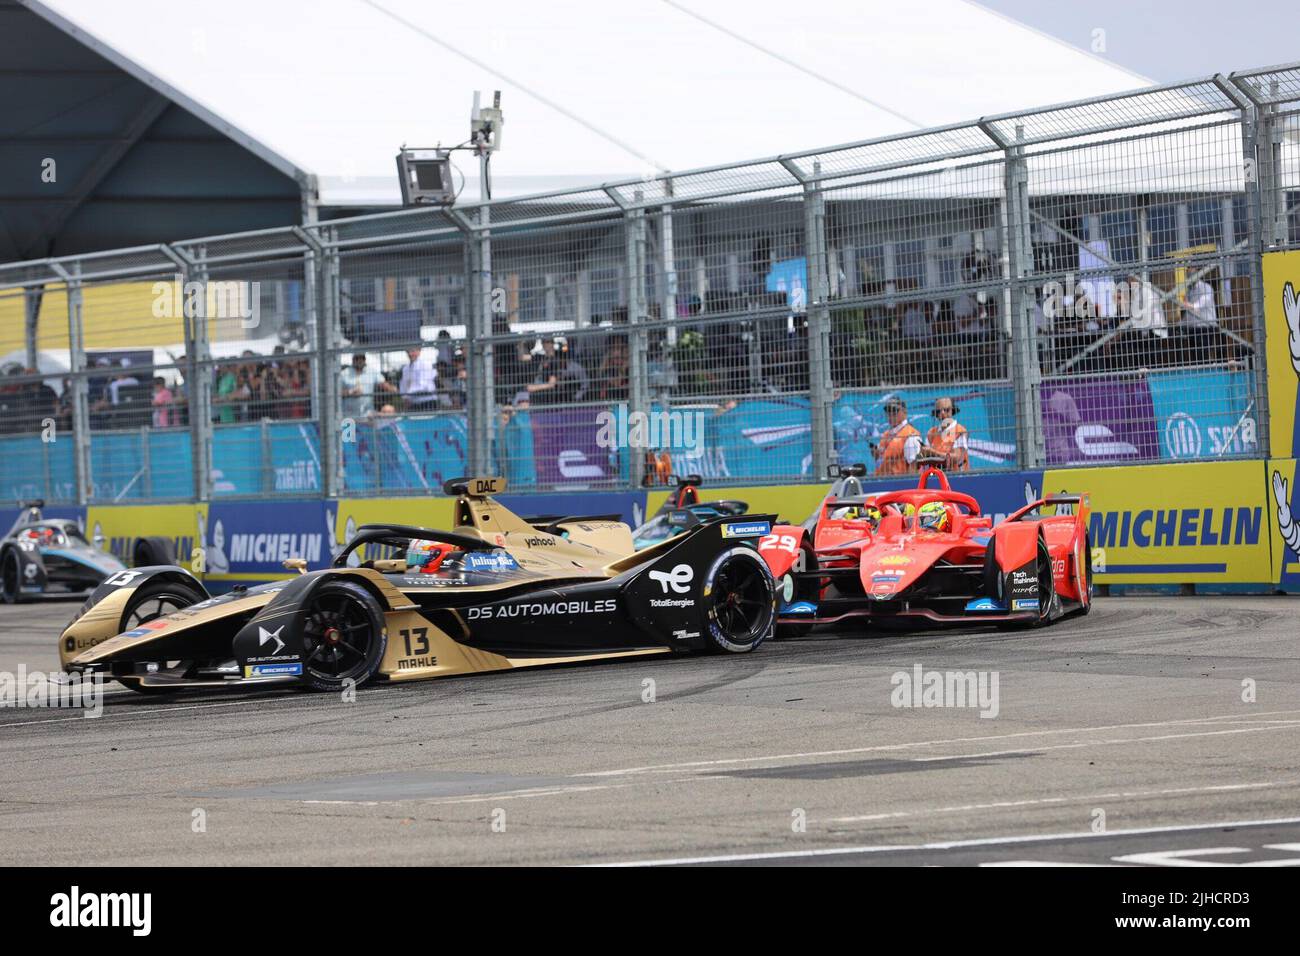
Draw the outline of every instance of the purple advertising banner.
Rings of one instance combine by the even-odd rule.
[[[1159,459],[1160,451],[1151,392],[1145,379],[1090,379],[1043,381],[1040,388],[1047,466],[1100,463],[1114,461]]]
[[[537,480],[539,486],[594,485],[610,479],[607,452],[600,447],[597,440],[600,429],[596,416],[607,408],[595,407],[545,410],[534,407],[530,412]]]

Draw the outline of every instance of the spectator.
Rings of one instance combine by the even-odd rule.
[[[407,350],[409,363],[402,371],[399,390],[408,411],[430,410],[437,401],[437,370],[433,360],[423,355],[421,346]]]
[[[629,396],[629,365],[628,344],[626,338],[620,336],[610,338],[607,351],[596,373],[596,395],[603,401],[615,402],[626,401]]]
[[[466,357],[462,349],[457,348],[454,352],[446,387],[445,402],[451,408],[465,408],[467,404],[467,386],[468,378]]]
[[[1188,326],[1210,329],[1218,329],[1218,318],[1214,289],[1204,276],[1189,283],[1184,306],[1184,321]]]
[[[310,417],[310,400],[311,386],[310,363],[305,359],[293,359],[279,364],[279,371],[282,394],[285,403],[282,413],[283,417],[294,419],[304,419]]]
[[[58,394],[43,380],[34,378],[26,387],[25,403],[27,420],[26,422],[27,430],[39,430],[44,427],[45,420],[54,418],[58,403]],[[22,371],[25,376],[39,376],[38,368],[28,367]]]
[[[372,415],[374,411],[374,398],[376,391],[391,393],[398,391],[393,385],[384,379],[379,371],[367,367],[367,358],[364,353],[358,352],[352,355],[351,364],[343,369],[340,375],[342,416],[355,420]]]
[[[899,333],[901,337],[901,346],[905,353],[900,364],[901,378],[906,381],[922,381],[932,376],[930,357],[934,337],[932,316],[933,306],[931,302],[914,300],[903,304]]]
[[[116,406],[121,404],[123,400],[123,389],[140,385],[139,380],[133,372],[129,371],[131,364],[131,360],[124,356],[120,361],[121,372],[113,378],[108,387],[108,394],[112,405]]]
[[[945,470],[969,471],[968,438],[967,430],[955,419],[958,409],[951,396],[942,396],[936,399],[932,414],[938,423],[929,430],[923,451],[924,455],[942,458]]]
[[[1131,329],[1148,332],[1159,338],[1166,338],[1168,334],[1167,327],[1160,295],[1151,283],[1143,280],[1137,274],[1132,274],[1127,277],[1127,315]]]
[[[246,384],[243,380],[241,366],[227,364],[216,368],[217,379],[212,401],[216,409],[216,420],[220,423],[234,423],[237,419],[237,411],[236,404],[249,393]]]
[[[922,440],[919,431],[909,423],[905,401],[892,395],[885,400],[884,409],[889,427],[881,436],[879,442],[872,446],[872,453],[877,460],[876,475],[893,475],[904,474],[913,468],[922,448]]]
[[[151,401],[152,410],[152,425],[156,428],[167,428],[178,424],[174,407],[174,397],[164,378],[156,375],[153,379],[153,389]]]
[[[528,379],[528,358],[525,341],[494,342],[492,346],[493,378],[495,385],[495,400],[498,405],[509,405],[518,401]],[[507,315],[496,313],[493,317],[493,337],[505,337],[511,334]]]
[[[534,361],[536,365],[533,381],[525,387],[530,403],[545,404],[555,404],[557,400],[552,393],[557,387],[560,370],[560,359],[556,352],[556,344],[553,338],[542,339],[543,354]]]

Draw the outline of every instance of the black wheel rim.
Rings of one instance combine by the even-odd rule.
[[[186,596],[177,593],[166,592],[151,596],[134,607],[126,618],[124,630],[130,630],[138,627],[145,623],[164,617],[189,606],[194,601]]]
[[[753,561],[733,559],[724,563],[715,574],[713,590],[713,614],[716,624],[728,639],[739,639],[736,643],[746,643],[771,613],[771,601],[766,581],[762,571]]]
[[[308,673],[321,680],[337,682],[360,677],[368,670],[371,651],[377,636],[369,614],[361,604],[349,595],[337,593],[316,595],[308,611],[304,631],[305,662]]]
[[[3,591],[6,596],[16,596],[19,588],[19,577],[18,562],[11,552],[5,559],[3,567]]]

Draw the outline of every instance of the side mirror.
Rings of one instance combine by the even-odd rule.
[[[284,560],[283,565],[286,570],[296,571],[300,574],[305,574],[307,566],[306,560],[298,557],[292,557]]]

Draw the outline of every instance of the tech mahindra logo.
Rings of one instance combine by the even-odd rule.
[[[692,567],[686,564],[679,564],[670,571],[649,571],[649,577],[660,584],[664,594],[668,594],[670,590],[679,594],[685,594],[689,592],[691,583],[694,575]]]
[[[56,893],[51,898],[50,924],[54,927],[76,928],[81,927],[129,927],[136,937],[148,936],[151,931],[151,893],[82,893],[75,884],[68,893]]]

